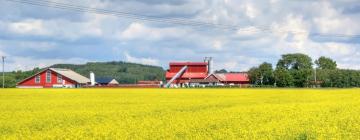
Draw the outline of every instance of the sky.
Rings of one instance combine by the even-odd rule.
[[[51,0],[56,2],[121,12],[126,12],[150,17],[159,17],[167,19],[179,19],[196,22],[226,25],[237,28],[232,30],[203,26],[198,27],[161,22],[153,22],[130,18],[84,12],[77,12],[61,9],[37,6],[12,2],[5,0],[0,0],[0,56],[6,56],[6,71],[21,70],[29,70],[35,67],[44,67],[60,63],[82,64],[88,62],[123,61],[160,66],[167,70],[169,61],[203,61],[203,57],[213,57],[215,69],[226,69],[232,71],[245,71],[264,62],[269,62],[275,65],[282,54],[293,53],[303,53],[309,55],[314,60],[321,56],[330,57],[337,61],[339,67],[349,69],[360,69],[360,0],[207,0],[79,0],[75,2],[70,0]],[[317,36],[313,34],[323,34],[327,36]],[[346,35],[342,37],[336,36],[337,34]]]

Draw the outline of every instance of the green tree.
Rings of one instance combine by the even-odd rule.
[[[273,85],[275,81],[273,71],[272,64],[264,62],[265,63],[260,64],[258,67],[254,67],[250,69],[248,73],[249,73],[249,77],[250,81],[252,84],[261,85]]]
[[[251,68],[248,72],[248,76],[251,84],[255,85],[259,85],[260,78],[261,76],[260,71],[258,67],[255,67]]]
[[[293,70],[308,69],[312,69],[312,59],[308,56],[304,54],[298,53],[294,53],[296,54],[288,54],[282,55],[282,58],[278,61],[277,66],[277,68],[283,68],[289,70]]]
[[[288,85],[292,85],[298,87],[305,87],[309,85],[309,80],[311,80],[312,70],[312,59],[308,56],[304,54],[298,53],[294,53],[296,54],[288,54],[282,55],[282,58],[278,61],[277,66],[278,72],[282,72],[285,71],[290,74],[292,79],[290,81],[294,82],[293,83]],[[276,81],[277,83],[281,81]]]
[[[265,62],[263,63],[259,66],[260,73],[261,75],[260,79],[261,77],[261,83],[265,85],[273,85],[275,81],[274,75],[273,72],[272,64]]]
[[[294,84],[294,80],[292,76],[289,71],[285,69],[280,67],[281,68],[277,68],[274,72],[275,82],[276,86],[281,87],[292,87]]]
[[[319,69],[328,69],[333,70],[337,68],[337,64],[336,61],[335,61],[330,58],[326,58],[328,57],[321,56],[320,58],[315,61],[315,63]]]

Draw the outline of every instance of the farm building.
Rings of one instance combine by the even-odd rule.
[[[46,68],[38,73],[25,79],[17,84],[17,88],[76,88],[84,86],[89,84],[91,80],[73,71],[68,69],[50,68]]]
[[[221,83],[227,85],[246,85],[250,84],[250,79],[249,81],[248,74],[246,73],[218,73],[216,74],[212,74],[205,78],[206,79],[210,80],[210,79],[214,80],[218,80],[220,84]]]
[[[215,74],[211,74],[205,78],[201,80],[195,79],[197,80],[190,80],[190,86],[194,86],[192,87],[199,86],[226,86],[224,85],[233,86],[248,86],[250,83],[247,73],[213,73]]]
[[[209,74],[208,67],[208,62],[171,62],[169,65],[169,69],[166,73],[166,80],[167,84],[164,86],[169,87],[181,87],[186,85],[184,84],[188,84],[190,80],[194,80],[196,79],[200,80],[205,79],[208,75]]]
[[[110,78],[96,78],[95,83],[96,81],[96,85],[101,86],[114,85],[118,85],[119,83],[116,79]]]
[[[166,73],[166,83],[165,87],[174,87],[195,86],[211,86],[234,85],[241,86],[245,85],[249,85],[250,82],[247,73],[218,73],[216,74],[212,72],[212,57],[208,58],[205,58],[204,62],[171,62],[169,65],[169,69]]]

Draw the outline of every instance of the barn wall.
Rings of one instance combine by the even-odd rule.
[[[185,71],[188,72],[196,72],[203,73],[207,73],[207,66],[205,65],[189,65],[187,70]],[[170,65],[170,67],[169,72],[172,73],[176,73],[181,70],[182,67],[183,69],[184,65]]]
[[[202,73],[207,73],[207,66],[205,65],[195,65],[193,66],[189,66],[187,70],[187,72],[192,72],[197,73],[195,72]]]

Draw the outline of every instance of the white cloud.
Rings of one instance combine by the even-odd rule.
[[[46,52],[51,50],[57,47],[57,44],[53,42],[39,41],[27,41],[7,40],[0,40],[0,48],[15,48],[14,46],[16,46],[16,51],[17,50],[23,49],[32,50],[40,52]]]
[[[72,40],[76,40],[83,37],[102,37],[103,33],[101,25],[102,25],[102,21],[107,19],[106,16],[93,15],[89,16],[88,20],[80,22],[71,21],[63,19],[51,19],[47,20],[37,19],[26,19],[16,22],[9,22],[5,23],[8,27],[8,31],[15,34],[25,35],[30,37],[33,36],[41,36],[50,37],[58,39]]]
[[[250,37],[256,35],[257,35],[262,32],[261,31],[259,28],[252,26],[248,26],[250,27],[246,27],[239,29],[238,28],[237,35],[239,36],[246,37]]]
[[[18,54],[11,57],[31,58],[35,57],[44,61],[48,60],[42,55],[46,53],[63,54],[82,48],[90,48],[82,50],[84,51],[81,59],[87,60],[93,57],[103,60],[112,60],[114,55],[102,55],[114,53],[112,48],[119,48],[120,53],[115,56],[124,56],[125,60],[139,63],[161,65],[166,66],[170,60],[181,60],[196,61],[205,56],[214,56],[215,64],[219,63],[218,68],[225,68],[235,71],[244,70],[265,61],[276,61],[281,54],[288,53],[305,53],[314,58],[323,55],[336,59],[341,67],[357,68],[360,62],[356,60],[360,55],[360,47],[357,42],[350,42],[346,39],[340,41],[329,38],[316,40],[309,35],[313,33],[338,34],[360,34],[360,26],[356,26],[360,21],[358,13],[348,13],[344,12],[353,4],[357,4],[355,0],[345,2],[339,1],[288,1],[270,0],[266,1],[256,0],[246,0],[242,1],[230,0],[218,0],[212,1],[200,0],[172,1],[123,1],[81,0],[76,4],[90,7],[120,11],[126,11],[154,16],[170,18],[180,18],[213,23],[237,26],[241,28],[236,31],[223,30],[210,27],[198,28],[190,26],[182,26],[164,23],[148,22],[126,18],[86,13],[72,13],[78,15],[73,17],[71,12],[66,11],[59,14],[54,14],[47,15],[49,11],[57,13],[54,9],[37,9],[28,7],[27,11],[35,11],[30,14],[21,8],[17,8],[4,10],[7,6],[0,5],[0,11],[4,14],[0,18],[0,40],[9,40],[1,42],[0,53]],[[95,47],[105,51],[101,53],[95,52],[89,47]],[[272,33],[262,31],[265,27],[270,27]],[[27,49],[37,53],[18,53]],[[59,62],[54,55],[49,61]],[[3,48],[10,45],[14,50]],[[72,46],[65,49],[58,49],[65,46]],[[88,47],[88,43],[95,43]],[[137,54],[135,57],[129,54]],[[145,57],[139,54],[147,54]],[[26,59],[20,59],[26,63]]]
[[[249,3],[244,5],[245,12],[248,17],[252,19],[258,16],[259,15],[259,11],[255,8],[253,4]]]
[[[236,69],[238,65],[237,61],[230,61],[232,60],[229,61],[224,63],[223,67],[227,68],[225,69],[231,69],[229,70],[233,69]]]
[[[138,58],[130,55],[130,54],[126,52],[124,53],[126,60],[126,61],[130,62],[143,64],[150,65],[154,65],[158,66],[159,65],[159,61],[155,59],[151,58]]]
[[[48,35],[49,33],[49,31],[45,29],[44,25],[42,20],[27,19],[29,20],[19,21],[21,22],[16,22],[9,24],[9,29],[14,32],[17,33],[21,34],[36,35]]]
[[[130,24],[128,28],[123,31],[120,35],[121,39],[131,40],[135,39],[148,40],[160,40],[166,38],[178,38],[184,36],[186,32],[187,31],[175,28],[155,28],[149,27],[141,23],[135,22],[131,24]]]
[[[351,18],[353,17],[349,17],[342,15],[340,10],[335,9],[334,5],[333,5],[328,1],[323,1],[317,5],[315,5],[321,7],[319,11],[320,14],[321,12],[321,16],[315,17],[314,17],[312,21],[313,21],[317,31],[321,33],[334,34],[355,34],[360,32],[360,27],[358,26],[358,22],[354,21],[355,20]]]
[[[48,59],[40,58],[26,57],[12,56],[8,56],[7,58],[6,67],[6,71],[19,70],[30,70],[36,67],[38,67],[42,68],[50,66],[54,64],[83,64],[87,62],[89,62],[89,60],[81,58],[77,58],[59,59]]]
[[[221,50],[223,45],[223,42],[219,40],[214,40],[213,43],[213,45],[212,45],[214,49],[219,50]]]

